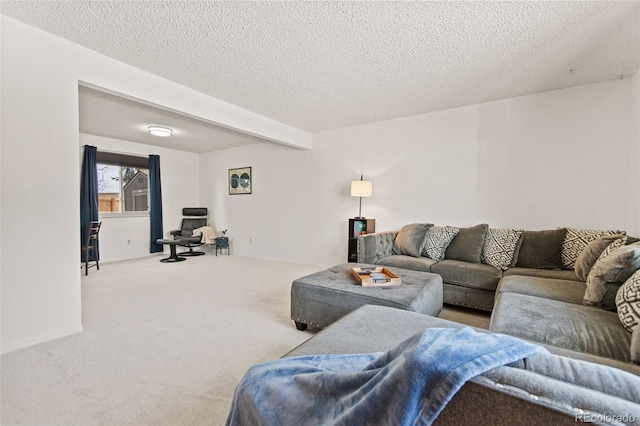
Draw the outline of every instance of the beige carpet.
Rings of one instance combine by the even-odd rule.
[[[82,279],[84,332],[4,355],[1,359],[2,410],[0,420],[1,424],[74,425],[175,425],[224,424],[233,390],[245,371],[253,364],[279,357],[314,334],[298,331],[289,317],[289,292],[292,279],[314,272],[319,268],[230,256],[214,256],[209,254],[174,264],[161,264],[158,257],[102,265],[100,271],[91,268],[88,277]]]
[[[161,264],[158,257],[102,265],[100,271],[91,268],[88,277],[82,277],[82,299],[84,332],[10,353],[1,357],[1,425],[224,425],[234,388],[247,369],[255,363],[278,358],[313,335],[313,331],[298,332],[289,317],[289,293],[292,280],[320,269],[313,267],[234,256],[215,256],[208,254],[175,264]],[[446,308],[443,317],[482,326],[488,317]]]
[[[491,313],[474,309],[454,306],[449,305],[445,305],[442,311],[438,316],[441,318],[460,323],[465,324],[479,328],[488,329],[489,327]]]

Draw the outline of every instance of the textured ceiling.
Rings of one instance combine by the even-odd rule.
[[[583,1],[577,2],[310,2],[171,1],[74,1],[62,2],[1,1],[1,13],[73,41],[114,58],[254,112],[310,132],[321,131],[550,90],[630,76],[640,67],[640,4],[636,2]]]
[[[161,108],[82,86],[79,86],[79,125],[81,133],[113,138],[186,151],[200,153],[267,141],[259,138],[232,130],[210,123]],[[148,134],[147,127],[151,125],[158,125],[170,128],[174,131],[172,137],[159,137]]]

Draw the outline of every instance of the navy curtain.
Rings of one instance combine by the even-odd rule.
[[[160,157],[157,155],[149,155],[149,180],[150,202],[150,253],[163,252],[163,245],[155,243],[157,239],[163,239],[162,203],[161,186]]]
[[[85,145],[84,152],[81,175],[80,196],[80,211],[81,233],[81,247],[85,246],[90,221],[97,221],[99,217],[98,208],[98,185],[96,161],[97,152],[97,148],[93,146]],[[90,260],[94,260],[94,253],[90,253]],[[81,253],[81,261],[84,261],[84,257]]]

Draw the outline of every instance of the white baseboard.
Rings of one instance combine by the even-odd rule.
[[[83,331],[83,326],[75,327],[65,330],[43,336],[40,336],[19,341],[0,348],[0,355],[1,355],[31,346],[48,341],[75,334]]]

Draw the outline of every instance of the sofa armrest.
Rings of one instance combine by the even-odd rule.
[[[380,259],[392,255],[393,243],[398,231],[387,231],[377,233],[367,234],[360,236],[357,241],[358,261],[360,263],[375,264]]]

